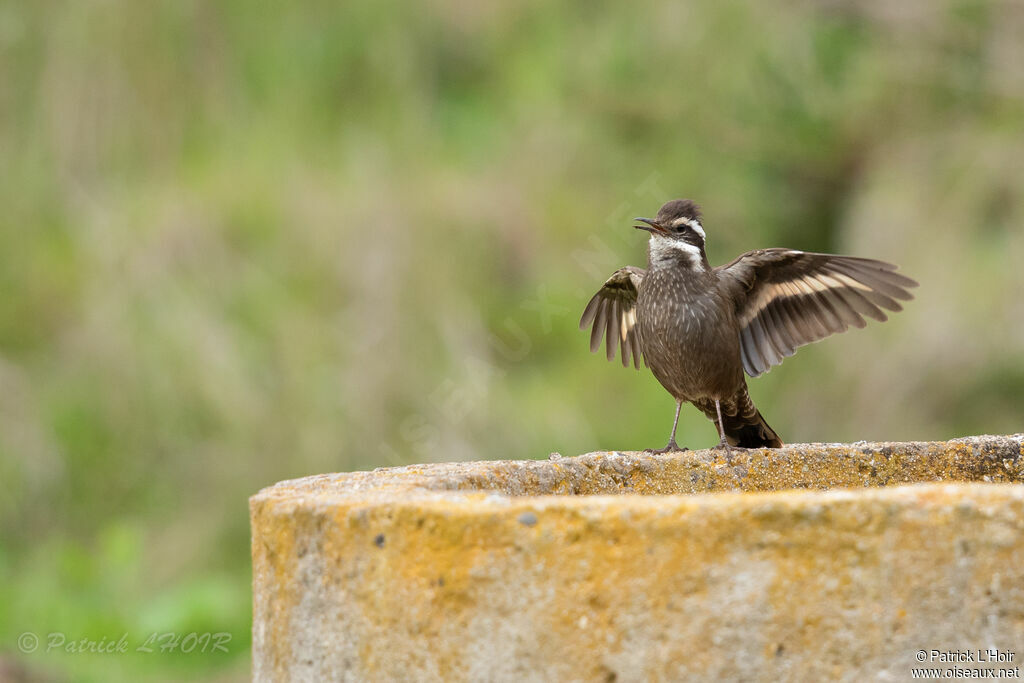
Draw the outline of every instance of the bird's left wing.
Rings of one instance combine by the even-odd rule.
[[[590,347],[591,351],[597,351],[601,344],[601,340],[605,339],[608,360],[613,360],[615,355],[615,347],[619,346],[623,366],[628,367],[631,353],[636,368],[640,369],[641,353],[640,345],[636,330],[636,305],[640,283],[645,273],[644,269],[628,266],[617,270],[604,284],[588,303],[580,319],[580,328],[583,329],[592,324]]]
[[[866,325],[863,315],[884,322],[887,318],[883,310],[900,311],[903,307],[896,301],[913,299],[907,288],[918,286],[915,281],[895,272],[896,265],[870,259],[803,252],[787,249],[766,249],[746,253],[730,263],[715,269],[721,285],[736,303],[736,314],[741,330],[741,352],[744,369],[751,376],[760,375],[795,352],[796,348],[846,330],[850,325],[860,328]]]

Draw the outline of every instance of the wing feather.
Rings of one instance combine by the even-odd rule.
[[[630,266],[616,271],[586,305],[580,320],[581,330],[591,325],[590,346],[591,352],[596,352],[604,341],[606,349],[606,356],[609,361],[614,360],[617,347],[623,366],[628,368],[631,356],[637,370],[641,367],[642,354],[636,327],[636,303],[639,285],[645,273],[643,269]]]
[[[600,347],[601,342],[604,335],[605,319],[604,311],[605,301],[595,299],[590,302],[594,305],[595,314],[592,316],[593,322],[590,339],[590,348],[591,352],[596,352]],[[581,320],[581,326],[585,328],[585,323]]]
[[[834,309],[845,325],[844,331],[850,327],[861,328],[865,327],[866,323],[857,311],[849,305],[841,292],[845,288],[839,288],[829,291],[828,295],[833,304]]]
[[[741,353],[744,365],[744,370],[751,376],[756,376],[764,372],[768,365],[761,357],[758,346],[754,340],[752,329],[748,326],[741,329]]]
[[[825,292],[819,291],[814,294],[826,323],[826,328],[829,334],[840,333],[845,331],[848,327],[841,320],[836,311],[835,311],[829,298]]]
[[[770,318],[770,323],[776,334],[777,340],[776,348],[782,351],[784,356],[791,356],[795,352],[794,350],[799,344],[799,338],[794,334],[793,327],[789,319],[788,313],[781,307],[768,307],[766,312]]]
[[[606,322],[606,356],[609,361],[614,360],[617,343],[619,334],[620,324],[618,300],[613,298],[607,303],[608,313],[608,318]]]
[[[855,265],[840,263],[831,264],[830,270],[838,274],[845,284],[856,289],[875,291],[893,299],[909,300],[912,296],[902,287],[914,285],[900,285],[899,281],[907,279],[901,277],[900,280],[896,280],[897,273],[887,271],[856,267]]]
[[[847,330],[851,326],[860,328],[866,325],[865,317],[883,321],[887,319],[885,311],[897,312],[903,309],[899,302],[914,298],[907,289],[918,285],[915,281],[897,272],[895,265],[871,259],[810,253],[786,249],[768,249],[747,253],[726,265],[715,269],[721,283],[736,303],[736,315],[740,325],[741,356],[745,371],[752,376],[761,374],[794,353],[798,347]]]
[[[845,310],[849,311],[849,319],[852,326],[859,328],[864,328],[867,324],[865,316],[876,318],[881,312],[858,294],[844,289],[838,289],[835,294],[842,300]]]
[[[641,362],[642,354],[640,346],[639,335],[635,333],[628,335],[632,346],[633,360],[635,368],[639,370],[641,366]],[[636,318],[634,309],[633,322],[634,326]]]

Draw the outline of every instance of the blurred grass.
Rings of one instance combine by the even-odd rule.
[[[257,8],[248,3],[86,1],[0,4],[0,448],[0,661],[43,680],[239,680],[246,679],[249,635],[247,495],[282,478],[427,460],[528,457],[660,446],[670,425],[673,403],[649,374],[623,370],[589,354],[575,322],[586,299],[617,266],[644,263],[644,242],[628,221],[679,195],[704,205],[713,263],[763,245],[838,251],[892,260],[921,282],[917,300],[891,322],[807,348],[751,387],[758,405],[785,440],[940,439],[971,433],[1021,432],[1024,409],[1024,71],[1024,6],[1013,2],[694,3],[452,2],[302,2]],[[15,641],[23,631],[140,640],[151,631],[231,632],[229,654],[19,655]],[[711,423],[688,409],[681,420],[682,441],[696,448],[714,443]]]

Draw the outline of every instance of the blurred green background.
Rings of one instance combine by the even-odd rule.
[[[765,245],[850,253],[893,261],[922,283],[904,314],[810,347],[751,385],[756,404],[786,441],[925,440],[1024,430],[1024,5],[1018,2],[573,2],[546,0],[293,2],[269,5],[241,2],[89,0],[0,3],[0,672],[0,680],[247,680],[250,637],[248,495],[283,478],[425,461],[543,457],[602,449],[639,449],[664,445],[675,405],[653,378],[593,356],[576,324],[585,301],[618,266],[645,263],[645,235],[631,229],[631,216],[654,214],[665,199],[689,196],[703,205],[713,264]],[[134,652],[153,633],[231,633],[226,653]],[[72,640],[128,637],[129,654],[45,653],[51,631]],[[713,424],[688,407],[680,424],[681,443],[703,448],[716,442]],[[23,631],[45,638],[35,653],[18,651]]]

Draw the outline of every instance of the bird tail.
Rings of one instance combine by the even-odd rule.
[[[768,424],[754,405],[745,388],[731,400],[722,402],[722,418],[725,436],[730,445],[745,448],[759,448],[763,447],[778,448],[783,446],[782,440]],[[716,424],[716,431],[718,427],[717,411],[713,400],[705,399],[695,404]]]
[[[767,423],[759,412],[755,410],[754,415],[750,417],[743,417],[742,415],[730,416],[723,415],[724,431],[730,445],[746,448],[759,448],[763,447],[778,448],[783,446],[783,442],[777,434]]]

